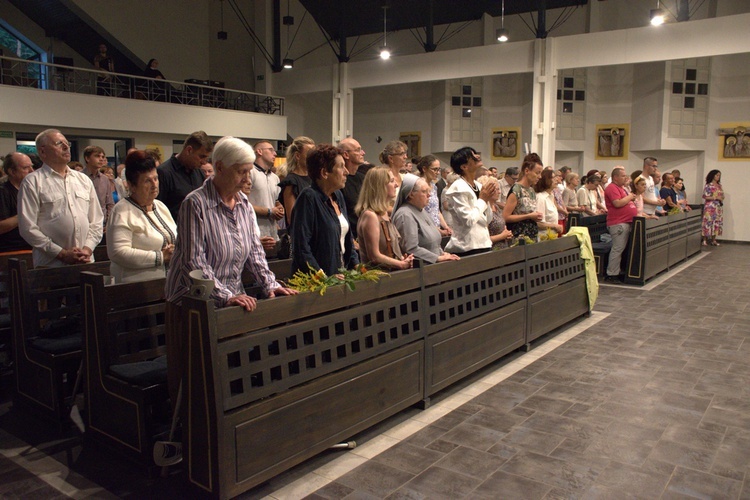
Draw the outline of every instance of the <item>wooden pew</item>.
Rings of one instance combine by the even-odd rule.
[[[688,259],[692,256],[701,252],[702,234],[702,214],[700,206],[695,206],[691,211],[685,213],[686,231],[686,255]]]
[[[268,267],[273,272],[276,277],[277,281],[287,281],[291,276],[291,259],[268,259]],[[245,288],[246,294],[256,297],[261,297],[262,295],[261,286],[256,285],[254,276],[249,272],[243,269],[242,278],[242,282]]]
[[[580,256],[580,248],[575,237],[565,237],[540,244],[526,245],[526,275],[528,291],[527,343],[580,316],[588,313],[589,307],[584,262]]]
[[[13,328],[14,376],[14,402],[22,406],[27,406],[44,416],[51,418],[63,426],[68,420],[67,409],[64,400],[70,391],[66,391],[66,383],[71,389],[81,360],[82,324],[79,317],[76,322],[76,314],[80,315],[80,272],[85,271],[109,273],[109,261],[53,268],[30,269],[25,260],[11,259],[9,263],[11,307]]]
[[[248,313],[237,307],[216,309],[212,301],[186,296],[182,304],[182,327],[187,343],[183,355],[183,453],[188,482],[202,492],[218,498],[234,497],[412,404],[428,402],[431,395],[489,363],[589,311],[583,263],[576,239],[572,237],[467,257],[463,259],[395,273],[377,283],[361,283],[353,293],[341,286],[330,288],[322,298],[317,292],[259,301],[256,311]]]
[[[260,301],[255,312],[247,313],[239,307],[215,309],[213,302],[185,296],[182,305],[183,330],[187,339],[183,368],[183,410],[183,454],[189,482],[202,492],[226,499],[239,494],[422,399],[424,346],[418,269],[398,272],[378,283],[360,283],[353,293],[340,286],[328,290],[323,298],[315,292]]]
[[[431,395],[491,362],[524,345],[526,341],[527,289],[525,263],[525,245],[512,248],[465,257],[460,260],[425,266],[423,270],[423,297],[427,328],[426,351],[425,404]]]
[[[606,273],[606,268],[608,264],[609,253],[611,249],[611,241],[603,242],[601,236],[608,233],[606,222],[606,214],[591,216],[583,216],[579,213],[575,212],[571,212],[568,217],[568,221],[566,227],[580,226],[588,228],[595,257],[595,263],[598,276],[603,278]]]
[[[84,271],[81,275],[81,290],[85,323],[86,425],[88,435],[96,440],[121,451],[133,459],[149,466],[153,465],[152,451],[155,437],[167,429],[169,410],[164,322],[165,318],[165,278],[131,283],[106,285],[107,276]]]
[[[625,283],[643,285],[650,279],[662,272],[674,267],[691,256],[701,252],[701,230],[702,216],[699,210],[690,211],[661,217],[657,220],[645,219],[641,217],[635,217],[628,247],[624,255],[626,262]]]
[[[31,250],[25,250],[23,251],[5,252],[0,254],[0,374],[5,373],[12,368],[12,360],[11,343],[12,332],[10,308],[8,262],[11,257],[26,260],[31,267]]]

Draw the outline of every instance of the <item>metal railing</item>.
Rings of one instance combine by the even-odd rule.
[[[284,98],[188,82],[180,82],[93,70],[0,56],[0,84],[52,90],[67,92],[160,102],[270,114],[284,115]]]

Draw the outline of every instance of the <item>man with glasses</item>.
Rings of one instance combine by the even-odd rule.
[[[187,194],[202,186],[205,179],[200,167],[207,162],[214,145],[204,131],[193,132],[185,141],[181,152],[160,165],[157,170],[159,181],[159,193],[156,198],[167,206],[174,220],[178,223],[180,206]]]
[[[49,129],[40,133],[36,138],[37,151],[43,162],[43,166],[25,177],[20,186],[18,198],[18,219],[20,235],[32,246],[32,257],[34,266],[58,267],[65,265],[93,262],[93,250],[100,241],[103,233],[103,215],[93,183],[86,174],[70,169],[67,164],[71,160],[70,145],[60,130]]]
[[[248,197],[256,215],[262,241],[265,247],[271,243],[267,238],[273,238],[274,244],[278,239],[278,221],[284,218],[284,208],[278,201],[280,190],[279,186],[280,179],[273,171],[274,163],[277,156],[276,150],[269,141],[263,140],[255,143],[253,147],[256,157],[253,169],[250,174],[252,183]]]
[[[665,201],[659,198],[658,194],[658,190],[655,190],[655,184],[653,176],[657,171],[658,167],[658,160],[653,157],[645,157],[643,163],[643,171],[642,176],[646,181],[646,190],[642,196],[644,207],[643,212],[648,215],[657,215],[657,210],[664,206]]]
[[[501,209],[504,208],[508,195],[512,187],[519,178],[519,171],[518,167],[510,167],[506,169],[506,170],[503,178],[499,180],[500,193],[500,197],[498,203]]]
[[[348,174],[345,186],[342,190],[344,196],[350,228],[356,241],[357,235],[356,230],[358,221],[358,217],[355,211],[355,207],[362,187],[362,185],[368,166],[365,162],[365,152],[358,141],[350,137],[340,141],[338,145],[342,154]]]

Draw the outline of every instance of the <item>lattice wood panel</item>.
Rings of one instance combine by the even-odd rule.
[[[220,367],[225,410],[232,409],[354,364],[419,339],[422,335],[420,292],[413,292],[299,322],[276,327],[269,331],[250,333],[222,343],[219,347],[219,357],[224,365]],[[257,342],[249,343],[248,337],[256,338]]]
[[[580,256],[580,249],[576,247],[571,249],[533,259],[528,261],[529,295],[531,295],[575,279],[585,274],[584,263]]]
[[[526,297],[526,286],[525,267],[523,262],[495,269],[482,273],[431,287],[426,290],[430,332],[441,330],[491,311]]]

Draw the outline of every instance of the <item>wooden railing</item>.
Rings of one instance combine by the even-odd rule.
[[[183,418],[184,453],[188,479],[198,490],[220,498],[233,497],[395,413],[418,402],[426,407],[432,394],[521,346],[588,312],[588,304],[583,263],[575,237],[471,256],[463,259],[395,273],[377,283],[362,283],[353,292],[341,287],[329,288],[324,296],[312,293],[260,301],[252,314],[235,307],[216,309],[212,301],[184,297],[181,316],[187,343],[182,362],[185,400]]]

